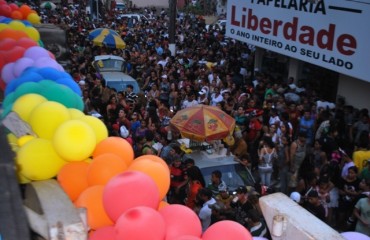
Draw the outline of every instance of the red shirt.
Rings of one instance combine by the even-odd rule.
[[[257,119],[251,119],[249,123],[249,129],[247,137],[248,138],[248,142],[252,142],[255,141],[257,136],[258,136],[258,132],[261,131],[262,127],[262,126],[261,122]]]

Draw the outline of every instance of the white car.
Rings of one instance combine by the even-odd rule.
[[[226,24],[227,20],[217,20],[217,21],[211,24],[205,26],[205,27],[207,31],[207,32],[211,30],[222,29],[226,28]]]

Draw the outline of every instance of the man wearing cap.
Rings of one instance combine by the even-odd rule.
[[[210,226],[211,222],[212,209],[209,206],[216,203],[216,201],[212,196],[212,192],[210,189],[206,188],[203,188],[199,190],[198,195],[200,198],[204,203],[201,208],[198,215],[201,221],[202,229],[203,232]]]
[[[248,195],[247,190],[245,186],[241,186],[237,188],[236,193],[233,200],[230,205],[235,211],[235,221],[236,221],[245,227],[248,228],[248,223],[246,222],[247,214],[250,209],[253,209],[253,205],[248,201]]]

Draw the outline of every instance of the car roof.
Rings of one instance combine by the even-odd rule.
[[[238,163],[234,161],[234,156],[230,155],[230,156],[212,158],[213,154],[209,154],[205,151],[194,151],[193,153],[185,155],[185,159],[190,158],[194,159],[195,163],[195,165],[199,167],[200,169],[210,167],[214,167],[226,165],[234,165]]]
[[[113,55],[99,55],[94,57],[94,61],[104,60],[111,59],[124,61],[125,60],[121,57]]]

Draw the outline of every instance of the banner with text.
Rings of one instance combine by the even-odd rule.
[[[370,82],[370,1],[352,0],[228,0],[227,13],[226,36],[263,48],[317,65],[351,76]]]

